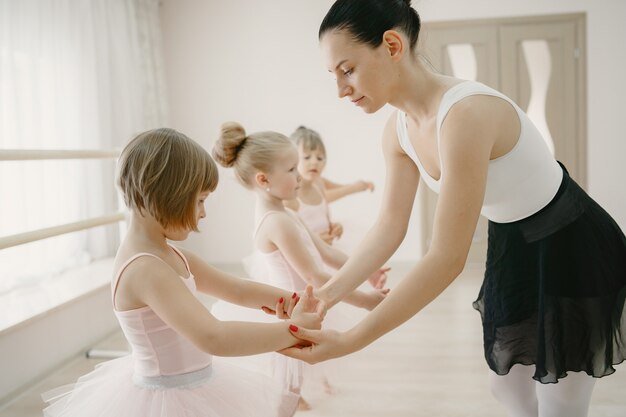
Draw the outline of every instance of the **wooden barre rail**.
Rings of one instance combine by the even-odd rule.
[[[67,159],[109,159],[116,158],[120,155],[118,150],[47,150],[13,149],[0,149],[0,161],[40,160]]]
[[[4,237],[0,237],[0,250],[11,247],[68,233],[87,229],[99,226],[115,223],[125,219],[125,212],[119,212],[112,214],[93,218],[71,223],[36,230]]]
[[[122,212],[112,214],[93,218],[71,223],[59,225],[8,236],[0,237],[0,250],[11,247],[60,235],[104,225],[115,223],[125,219],[125,214]],[[50,160],[71,159],[113,159],[119,156],[119,150],[51,150],[29,149],[0,149],[0,161]]]

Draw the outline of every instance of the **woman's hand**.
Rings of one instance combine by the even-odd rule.
[[[330,359],[346,355],[356,350],[351,346],[348,334],[329,329],[325,330],[311,330],[306,328],[290,326],[290,331],[294,336],[303,341],[303,344],[310,345],[305,347],[297,346],[292,347],[279,351],[281,354],[313,364]]]
[[[392,268],[387,267],[383,267],[377,271],[369,277],[368,276],[368,281],[373,288],[379,289],[383,289],[387,280],[386,273]]]

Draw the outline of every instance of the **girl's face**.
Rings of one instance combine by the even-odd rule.
[[[206,217],[205,206],[205,202],[211,192],[207,191],[203,191],[197,194],[194,206],[196,225],[197,226],[200,220]],[[192,230],[187,228],[168,228],[166,231],[166,237],[171,240],[177,241],[181,241],[186,239]]]
[[[335,76],[337,85],[339,98],[347,97],[352,103],[360,107],[367,113],[374,113],[389,101],[389,94],[394,72],[391,64],[391,60],[384,43],[374,49],[368,45],[354,41],[349,33],[342,31],[332,31],[325,33],[320,41],[320,45],[327,70]]]
[[[301,177],[297,169],[298,161],[298,152],[295,146],[289,146],[285,151],[278,155],[271,173],[267,175],[269,192],[270,195],[281,200],[290,200],[296,198],[300,183]]]
[[[196,225],[198,224],[200,220],[206,217],[205,204],[205,202],[208,197],[210,193],[208,190],[207,191],[203,191],[199,193],[196,199],[196,207],[195,211],[196,215]]]
[[[320,148],[313,150],[308,149],[304,150],[301,144],[299,147],[299,156],[298,171],[304,180],[309,181],[317,180],[321,175],[326,163],[326,157],[324,153]]]

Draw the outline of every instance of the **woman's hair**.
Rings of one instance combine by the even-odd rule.
[[[337,0],[332,6],[321,23],[318,36],[320,39],[327,31],[338,30],[347,30],[357,42],[365,43],[373,48],[378,47],[382,42],[384,32],[393,29],[398,29],[408,36],[410,43],[410,50],[415,50],[421,26],[420,18],[416,10],[412,8],[410,0]]]
[[[141,133],[129,142],[121,153],[118,163],[117,184],[123,195],[125,203],[129,209],[134,209],[143,214],[144,210],[154,217],[164,227],[183,228],[197,231],[196,205],[198,193],[205,191],[214,191],[218,182],[218,172],[216,164],[206,150],[194,141],[176,130],[167,128],[160,128]]]
[[[253,188],[253,177],[258,172],[272,173],[275,161],[287,148],[293,147],[293,143],[285,136],[279,133],[271,131],[259,132],[247,135],[244,128],[236,122],[227,122],[222,125],[220,137],[213,148],[212,155],[219,164],[225,167],[233,167],[237,178],[246,188]]]
[[[323,154],[326,158],[326,150],[323,142],[319,133],[315,131],[304,126],[300,126],[291,134],[291,138],[299,148],[301,146],[303,150],[308,151],[314,151],[319,149]]]

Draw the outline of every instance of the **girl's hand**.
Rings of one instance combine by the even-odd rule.
[[[275,306],[275,309],[272,309],[266,306],[262,306],[261,308],[266,314],[271,315],[275,315],[281,319],[286,319],[290,318],[293,310],[299,299],[298,295],[295,291],[290,298],[286,299],[282,297],[278,300]]]
[[[296,346],[279,351],[281,354],[313,364],[326,360],[346,355],[355,351],[351,347],[347,333],[343,333],[333,330],[311,330],[306,328],[290,326],[290,330],[293,335],[311,346],[303,347]]]
[[[297,327],[304,327],[314,329],[321,329],[321,324],[326,313],[326,304],[321,300],[317,298],[313,295],[313,287],[308,284],[301,298],[297,297],[296,298],[295,306],[291,313],[291,322]]]
[[[391,289],[387,288],[385,289],[379,289],[374,291],[366,292],[365,291],[365,295],[362,307],[370,311],[374,309],[386,296]]]
[[[357,182],[360,191],[364,191],[368,190],[371,192],[373,192],[375,187],[374,188],[374,184],[372,182],[360,180],[360,181]]]
[[[331,223],[330,226],[330,230],[329,235],[330,235],[332,239],[339,239],[342,235],[344,230],[342,225],[339,223]]]
[[[373,288],[380,289],[384,288],[385,284],[387,280],[387,276],[386,273],[392,268],[387,267],[383,267],[377,271],[369,277],[368,276],[368,281]]]
[[[328,244],[331,245],[333,241],[336,238],[329,232],[323,232],[319,234],[319,235],[322,240]]]

